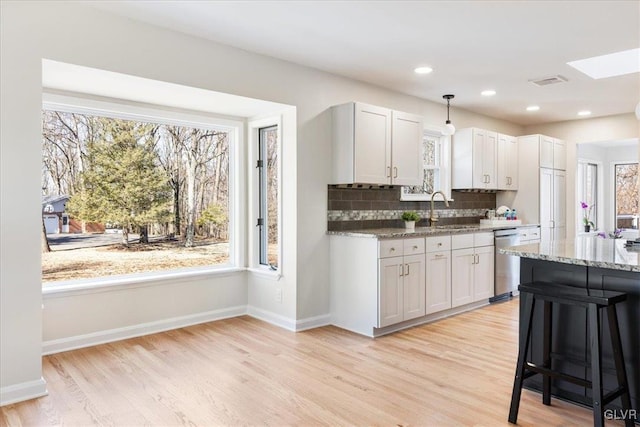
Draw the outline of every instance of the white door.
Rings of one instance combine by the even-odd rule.
[[[360,103],[355,103],[354,171],[355,182],[375,184],[391,184],[391,110],[383,108]]]
[[[566,175],[565,171],[559,170],[553,170],[553,214],[554,230],[553,237],[555,240],[564,239],[566,236]]]
[[[509,159],[509,144],[507,135],[500,134],[498,135],[497,154],[498,159],[497,166],[497,177],[498,189],[505,190],[509,189]]]
[[[483,157],[483,166],[484,174],[487,176],[485,188],[489,188],[493,189],[498,188],[497,178],[497,133],[488,131],[487,130],[484,144]]]
[[[402,281],[404,273],[403,257],[393,257],[379,260],[379,265],[378,302],[378,327],[383,327],[403,321],[403,296]]]
[[[539,147],[540,159],[540,168],[554,168],[554,138],[548,137],[549,136],[540,135]]]
[[[479,301],[494,297],[494,265],[495,247],[491,246],[475,247],[475,259],[474,282],[474,301]]]
[[[425,257],[424,254],[404,256],[404,272],[403,281],[404,313],[403,320],[408,320],[425,315],[425,282],[426,278],[425,265]]]
[[[427,273],[426,282],[426,314],[430,314],[451,308],[451,251],[441,251],[443,252],[426,253],[426,269]]]
[[[473,129],[472,140],[472,180],[473,188],[485,188],[487,184],[487,177],[484,169],[483,158],[487,131],[480,129]]]
[[[422,165],[421,150],[424,126],[421,117],[416,115],[393,111],[392,114],[392,136],[391,141],[392,153],[391,157],[392,169],[392,183],[396,185],[421,185],[422,181]]]
[[[473,302],[474,292],[474,248],[451,250],[451,262],[452,266],[451,275],[451,290],[452,308]]]
[[[507,189],[512,190],[518,190],[518,175],[519,171],[518,164],[518,148],[517,137],[507,136],[507,144],[506,142],[507,149],[506,161],[507,163],[507,176],[508,178]]]
[[[550,242],[553,238],[553,212],[554,192],[553,177],[554,173],[553,169],[541,168],[540,171],[540,215],[541,237],[542,242]]]
[[[566,146],[564,141],[554,138],[553,143],[553,166],[555,169],[566,170]]]

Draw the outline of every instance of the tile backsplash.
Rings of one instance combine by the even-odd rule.
[[[329,231],[355,230],[369,228],[403,228],[404,224],[400,217],[403,211],[412,210],[417,211],[422,219],[416,226],[427,226],[430,209],[430,201],[400,201],[401,186],[385,186],[369,188],[360,188],[356,186],[328,185],[328,209],[327,218]],[[453,200],[448,208],[441,202],[435,202],[434,209],[440,219],[438,225],[478,223],[487,210],[496,208],[496,193],[451,191]]]

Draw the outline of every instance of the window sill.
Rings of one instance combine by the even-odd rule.
[[[248,272],[257,276],[278,281],[281,279],[282,275],[280,270],[274,271],[269,269],[265,267],[259,267],[255,268],[248,268],[247,270]]]
[[[226,267],[207,267],[194,269],[153,272],[131,275],[112,276],[93,279],[87,279],[64,281],[56,282],[50,285],[43,285],[42,292],[44,298],[51,298],[67,296],[79,294],[84,294],[122,290],[123,288],[130,289],[152,286],[156,286],[161,282],[170,282],[174,283],[194,278],[215,277],[223,277],[245,271],[247,269],[228,266]]]

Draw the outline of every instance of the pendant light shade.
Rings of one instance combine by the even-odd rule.
[[[454,98],[454,95],[450,94],[446,95],[442,97],[447,100],[447,118],[445,126],[442,132],[444,136],[449,136],[454,134],[456,129],[455,130],[455,126],[451,123],[449,116],[450,104],[450,100]]]

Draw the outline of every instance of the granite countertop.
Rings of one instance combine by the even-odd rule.
[[[525,224],[509,226],[501,225],[497,226],[474,224],[466,225],[449,225],[430,227],[416,227],[414,231],[409,231],[403,228],[385,228],[357,230],[339,231],[328,231],[327,234],[334,235],[356,237],[381,238],[396,238],[417,237],[458,234],[471,233],[504,229],[512,228],[531,227],[539,226],[539,224]]]
[[[500,253],[534,259],[552,261],[569,264],[636,272],[640,272],[640,250],[625,248],[626,239],[605,239],[593,236],[584,236],[568,239],[536,244],[527,244],[498,249]]]

